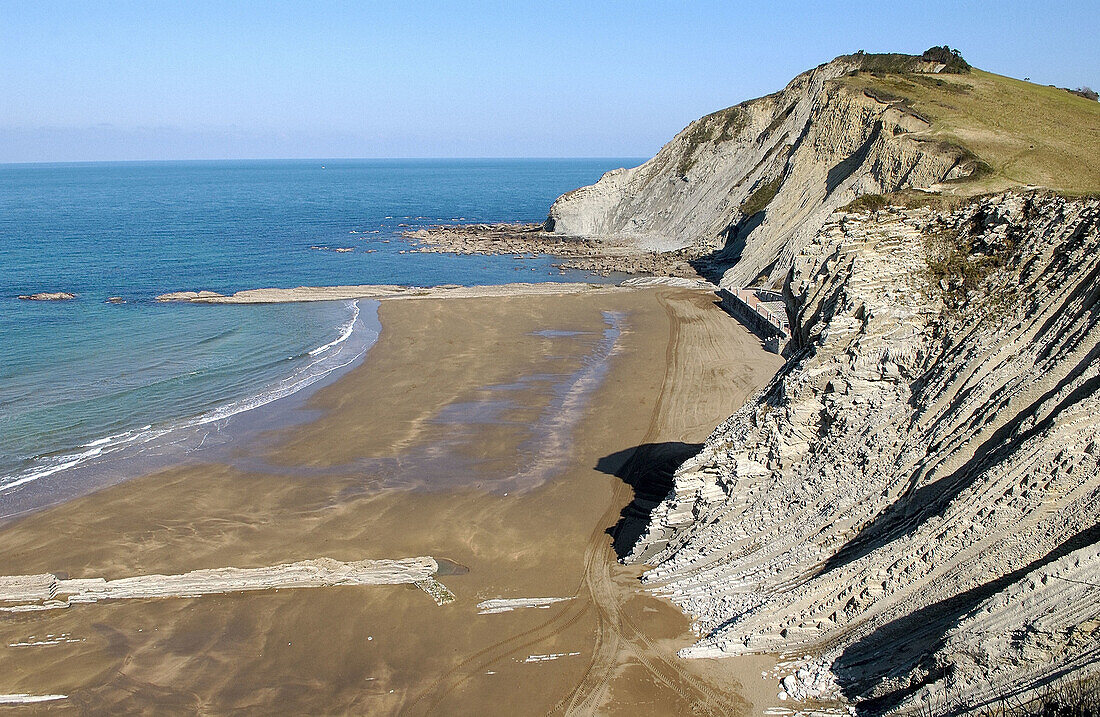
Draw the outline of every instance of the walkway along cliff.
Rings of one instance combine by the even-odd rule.
[[[858,55],[838,59],[797,77],[784,91],[697,120],[641,167],[615,172],[556,201],[546,225],[555,231],[590,236],[629,236],[654,247],[708,244],[727,299],[747,305],[763,291],[780,291],[788,323],[787,363],[767,388],[716,429],[703,448],[675,472],[672,491],[649,515],[648,526],[626,559],[651,566],[642,581],[692,615],[700,640],[684,657],[771,652],[799,658],[781,687],[785,697],[849,701],[863,713],[963,711],[1007,695],[1023,700],[1055,681],[1093,675],[1100,659],[1100,199],[1024,187],[990,192],[983,175],[1008,184],[995,159],[934,138],[935,123],[904,108],[904,101],[853,90],[844,80],[866,60]],[[1081,136],[1100,144],[1100,111],[1080,104]],[[905,83],[935,82],[920,58],[910,58]],[[897,193],[850,205],[860,195]]]

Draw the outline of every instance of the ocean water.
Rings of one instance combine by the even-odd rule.
[[[359,359],[374,339],[373,301],[247,306],[210,306],[154,303],[154,296],[168,291],[207,289],[226,292],[255,287],[382,283],[423,285],[593,280],[589,274],[554,270],[550,260],[412,253],[401,232],[441,222],[542,221],[555,196],[594,181],[606,170],[639,163],[629,159],[576,160],[371,160],[105,163],[0,166],[0,503],[27,489],[45,493],[74,473],[155,444],[162,447],[195,426],[222,423],[242,412],[299,391]],[[61,290],[77,294],[75,301],[23,302],[17,295]]]

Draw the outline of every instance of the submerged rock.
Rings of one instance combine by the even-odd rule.
[[[18,299],[32,301],[61,301],[74,299],[77,295],[67,292],[42,292],[33,294],[18,296]]]
[[[159,302],[186,302],[198,299],[209,299],[224,296],[216,292],[205,290],[200,291],[187,291],[171,292],[163,294],[157,296],[155,300]]]

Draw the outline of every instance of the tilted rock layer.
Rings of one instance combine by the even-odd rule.
[[[641,167],[610,171],[596,183],[561,196],[550,210],[546,227],[558,234],[602,239],[612,244],[628,241],[659,252],[690,246],[722,249],[729,268],[722,279],[722,286],[744,286],[764,272],[772,281],[782,280],[795,257],[834,211],[863,194],[933,187],[946,180],[967,176],[974,170],[973,160],[962,150],[931,139],[927,122],[886,98],[879,99],[835,81],[860,66],[859,56],[844,56],[798,76],[782,91],[723,110],[694,121]],[[772,195],[766,211],[747,215],[750,197]]]
[[[651,564],[644,582],[694,616],[701,639],[686,656],[776,652],[822,655],[843,694],[870,712],[919,709],[923,701],[963,700],[972,707],[1000,692],[1021,693],[1055,676],[1080,674],[1100,663],[1100,554],[1100,201],[1021,192],[974,199],[953,212],[892,208],[874,215],[834,213],[792,255],[784,289],[793,326],[790,359],[768,388],[717,428],[700,453],[677,470],[673,490],[657,508],[631,559]]]

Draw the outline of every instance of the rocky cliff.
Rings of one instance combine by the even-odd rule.
[[[866,193],[882,193],[908,188],[934,188],[946,180],[968,176],[980,166],[968,152],[929,135],[929,122],[908,109],[894,96],[849,87],[837,79],[871,66],[875,58],[908,57],[857,55],[841,57],[798,76],[780,92],[716,112],[689,124],[652,159],[637,168],[610,171],[595,184],[564,195],[553,204],[546,225],[555,233],[621,243],[625,240],[656,252],[689,247],[720,252],[723,265],[729,267],[721,281],[723,286],[744,286],[765,273],[767,283],[781,281],[795,257],[834,211]],[[943,66],[911,59],[906,69],[933,72]]]
[[[700,638],[685,657],[781,653],[790,672],[782,681],[782,698],[845,700],[867,713],[964,711],[1006,695],[1023,700],[1056,680],[1100,672],[1100,233],[1100,199],[1068,197],[1022,185],[1036,182],[1081,193],[1100,187],[1091,157],[1100,156],[1100,111],[1070,94],[974,70],[963,79],[943,79],[940,66],[909,55],[847,55],[800,75],[781,91],[707,116],[689,125],[647,162],[560,197],[545,225],[555,233],[660,250],[687,247],[706,259],[698,265],[729,290],[752,285],[782,290],[790,327],[788,362],[767,389],[719,426],[700,452],[677,469],[669,495],[649,514],[647,528],[626,559],[650,565],[643,582],[691,615]]]
[[[1072,199],[1036,192],[1010,192],[970,200],[954,211],[892,208],[873,214],[834,213],[806,240],[783,245],[791,254],[784,286],[793,335],[789,361],[769,387],[718,428],[700,453],[676,471],[673,490],[655,510],[630,559],[652,565],[643,582],[694,617],[700,638],[687,657],[766,652],[814,656],[783,683],[790,697],[845,697],[869,712],[978,705],[999,693],[1019,694],[1057,677],[1096,668],[1100,655],[1100,365],[1100,199]]]

